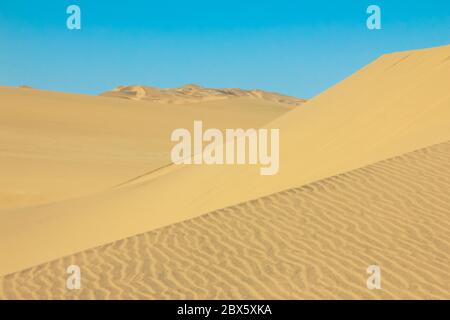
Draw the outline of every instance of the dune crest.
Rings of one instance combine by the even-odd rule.
[[[230,99],[240,97],[247,97],[269,101],[287,105],[298,106],[304,104],[307,100],[281,94],[259,90],[246,90],[235,88],[225,88],[221,89],[207,88],[194,84],[190,84],[177,88],[163,89],[152,87],[139,85],[121,86],[101,94],[101,96],[114,97],[133,100],[146,100],[154,102],[172,104],[179,104],[194,103],[202,101],[209,101]]]

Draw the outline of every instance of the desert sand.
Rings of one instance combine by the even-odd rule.
[[[262,99],[251,99],[247,97],[237,97],[231,105],[224,100],[174,105],[162,105],[154,103],[51,92],[25,88],[0,87],[0,131],[0,171],[3,182],[0,186],[0,209],[30,206],[94,193],[114,186],[142,174],[170,164],[170,152],[172,145],[170,135],[174,128],[183,127],[191,127],[194,120],[203,120],[206,125],[221,129],[235,126],[245,128],[260,127],[291,109],[291,105],[278,103]]]
[[[28,191],[44,190],[47,198],[36,200],[20,199],[0,210],[0,275],[4,275],[0,297],[5,298],[270,298],[449,298],[449,189],[450,93],[450,46],[388,54],[303,105],[280,112],[280,103],[248,96],[199,102],[183,105],[124,99],[50,93],[25,93],[19,89],[3,89],[10,108],[2,106],[1,114],[11,112],[10,121],[1,119],[5,133],[17,132],[44,123],[18,142],[29,138],[44,139],[40,146],[55,146],[54,154],[64,154],[64,146],[70,146],[61,162],[66,167],[74,155],[84,168],[72,173],[63,168],[66,179],[53,188],[39,184],[51,169],[46,162],[40,166],[44,173]],[[141,133],[155,123],[134,110],[149,109],[164,115],[167,107],[194,108],[203,103],[209,115],[211,106],[218,105],[224,114],[234,107],[236,112],[229,115],[230,122],[225,124],[223,113],[217,113],[217,127],[262,125],[275,118],[266,128],[280,128],[280,173],[273,177],[260,176],[257,168],[250,166],[161,166],[165,161],[145,167],[148,160],[142,153],[161,149],[129,148]],[[78,263],[86,273],[83,289],[75,293],[65,290],[65,266]],[[382,291],[370,291],[365,287],[366,269],[369,264],[380,264],[385,272]],[[258,116],[261,102],[271,110],[270,116],[256,123],[235,124],[245,106],[253,104],[248,120]],[[10,106],[25,97],[44,108],[51,100],[54,104],[47,114],[30,107],[30,117]],[[42,149],[15,143],[13,154],[23,153],[31,158]],[[12,185],[20,178],[13,158],[7,174]],[[81,121],[59,123],[52,118],[56,112]],[[51,132],[58,124],[68,132],[67,140]],[[175,112],[167,116],[164,128],[172,129]],[[116,152],[114,132],[126,151]],[[117,123],[110,119],[109,112],[117,112]],[[86,125],[90,127],[77,133],[70,132]],[[99,136],[109,141],[104,150]],[[186,122],[198,115],[193,110]],[[85,181],[76,180],[78,175],[88,177]],[[3,138],[2,144],[8,145],[10,138]],[[42,121],[35,120],[42,114]]]
[[[4,277],[0,297],[8,299],[448,299],[450,295],[450,222],[450,141],[400,156],[343,174],[217,211],[189,220],[88,250]],[[70,291],[65,288],[65,269],[73,263],[81,267],[83,280],[81,290]],[[367,290],[365,269],[374,263],[382,268],[382,290]]]
[[[114,97],[132,100],[143,100],[168,104],[181,104],[194,103],[202,101],[208,101],[227,100],[242,97],[247,97],[280,103],[289,105],[298,106],[304,104],[307,100],[276,93],[256,89],[252,90],[244,90],[237,88],[207,88],[194,84],[190,84],[177,88],[166,88],[164,89],[140,85],[120,86],[110,91],[102,93],[101,96]]]

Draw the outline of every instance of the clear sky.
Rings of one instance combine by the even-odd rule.
[[[450,44],[450,0],[342,0],[338,1],[326,0],[189,0],[129,0],[125,1],[97,0],[0,0],[0,85],[15,86],[25,84],[41,89],[96,94],[124,84],[140,84],[162,87],[172,87],[194,82],[209,87],[224,87],[257,88],[310,98],[349,75],[384,53]],[[382,11],[382,30],[370,30],[366,27],[367,7],[372,4],[379,5]],[[81,30],[68,30],[66,26],[66,9],[71,3],[81,7]]]

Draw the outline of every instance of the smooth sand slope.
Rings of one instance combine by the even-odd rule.
[[[450,299],[450,141],[400,156],[313,183],[203,215],[196,218],[89,250],[4,277],[0,289],[0,298],[7,299],[242,299],[379,299]],[[79,291],[65,290],[66,268],[73,263],[81,267],[82,287]],[[366,267],[374,264],[381,267],[382,290],[368,290],[366,286]]]
[[[170,135],[174,129],[182,127],[191,128],[194,120],[203,120],[205,125],[221,128],[240,126],[245,128],[261,126],[290,110],[293,106],[255,98],[239,97],[230,101],[223,100],[192,104],[185,99],[186,104],[174,105],[163,105],[146,101],[134,101],[41,91],[28,88],[20,88],[0,87],[0,174],[2,181],[0,185],[0,209],[23,207],[94,193],[121,183],[142,174],[171,163],[169,153],[172,146]]]
[[[281,167],[278,175],[271,177],[259,176],[259,167],[233,166],[171,166],[128,183],[99,193],[40,206],[0,211],[0,274],[12,273],[38,264],[194,217],[212,211],[284,190],[300,186],[427,146],[450,140],[450,93],[447,86],[450,81],[450,46],[385,55],[355,74],[299,108],[287,113],[268,126],[280,129]],[[145,124],[147,119],[140,119]]]

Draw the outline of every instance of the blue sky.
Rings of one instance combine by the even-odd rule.
[[[257,88],[310,98],[351,74],[383,53],[450,44],[450,0],[409,1],[401,0],[314,0],[283,0],[171,1],[135,0],[121,1],[93,0],[0,0],[0,85],[14,86],[24,84],[43,89],[94,94],[125,84],[141,84],[162,87],[172,87],[194,82],[209,87],[224,87]],[[82,15],[82,30],[71,30],[66,29],[66,8],[72,4],[80,5]],[[371,4],[380,5],[382,12],[382,30],[369,30],[366,26],[366,9]]]

